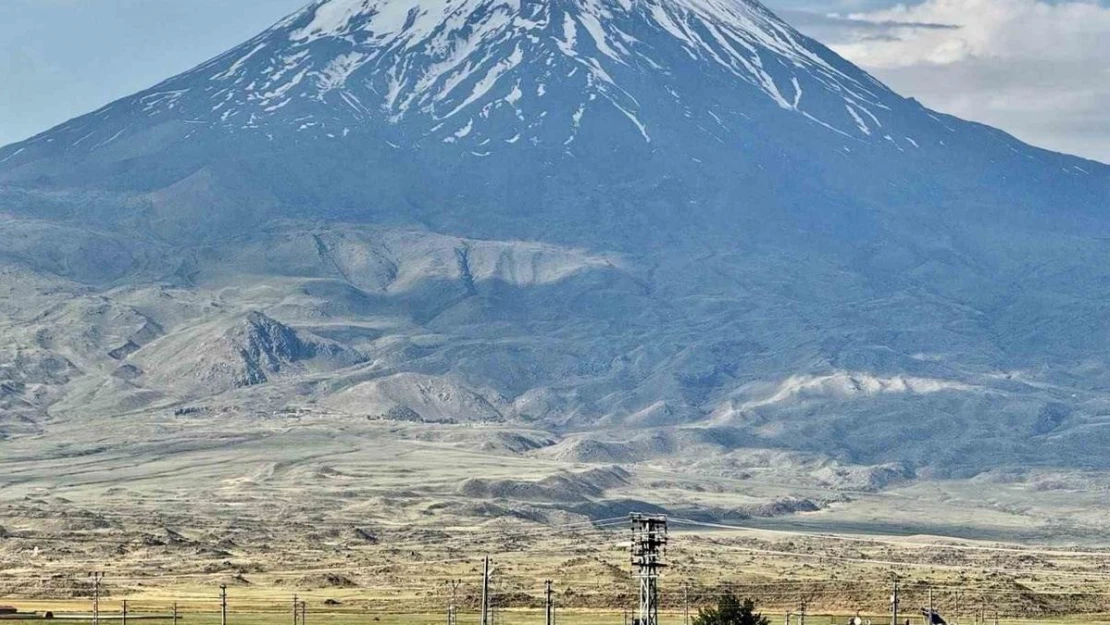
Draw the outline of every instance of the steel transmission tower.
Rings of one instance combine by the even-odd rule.
[[[461,584],[461,580],[451,580],[447,583],[451,591],[450,601],[447,614],[447,625],[458,625],[457,620],[457,592]]]
[[[101,584],[104,577],[104,572],[91,572],[89,576],[93,577],[94,583],[93,616],[92,621],[94,625],[100,625],[99,612],[99,604]]]
[[[665,566],[665,551],[667,543],[667,518],[662,515],[648,515],[633,513],[631,517],[632,529],[631,557],[633,566],[636,570],[640,586],[639,617],[633,621],[634,625],[659,625],[659,598],[658,581],[661,571]]]

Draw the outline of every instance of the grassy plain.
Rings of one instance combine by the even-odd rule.
[[[885,615],[892,581],[900,580],[905,614],[919,614],[932,590],[935,605],[947,616],[1000,613],[1002,621],[1100,623],[1110,611],[1110,552],[1103,548],[1106,525],[1098,489],[1064,488],[1032,491],[1027,484],[974,481],[917,481],[880,490],[857,490],[818,483],[789,459],[751,453],[749,465],[725,471],[672,458],[632,464],[627,475],[601,465],[577,464],[507,447],[528,431],[491,427],[431,427],[283,416],[252,419],[108,420],[70,433],[62,423],[50,435],[5,440],[0,465],[0,603],[70,612],[90,609],[90,571],[105,571],[103,609],[115,612],[126,598],[133,613],[167,612],[175,601],[190,623],[215,624],[220,584],[227,584],[233,624],[287,623],[293,594],[308,602],[309,623],[442,623],[450,580],[459,580],[460,623],[475,622],[482,556],[494,559],[493,599],[502,625],[539,623],[543,580],[552,579],[565,624],[622,623],[622,610],[636,604],[628,554],[627,511],[659,505],[673,514],[662,602],[670,611],[681,605],[682,585],[688,583],[694,608],[727,589],[752,598],[776,616],[807,601],[810,625],[844,621],[857,611]],[[816,511],[720,518],[785,496],[817,502]],[[579,478],[590,472],[610,481],[594,483]],[[668,611],[668,624],[682,622]]]

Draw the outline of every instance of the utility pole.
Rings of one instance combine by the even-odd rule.
[[[489,620],[489,605],[490,601],[489,594],[490,570],[490,559],[488,555],[484,558],[484,566],[481,601],[482,599],[481,612],[481,625],[490,625]]]
[[[784,620],[784,625],[790,625],[791,617],[792,617],[792,613],[788,611],[785,615]]]
[[[554,611],[553,600],[552,581],[548,579],[545,583],[545,621],[546,625],[554,625]]]
[[[632,564],[637,570],[637,574],[640,584],[639,617],[633,621],[634,625],[659,625],[659,598],[658,581],[661,571],[665,566],[665,549],[668,541],[667,532],[667,517],[662,515],[647,515],[635,513],[631,514],[632,531],[632,542],[631,546]]]
[[[174,602],[172,608],[172,619],[173,625],[178,625],[178,606],[177,602]]]
[[[307,601],[302,600],[300,605],[301,613],[301,625],[305,625],[306,621],[307,611]]]
[[[298,625],[299,600],[298,595],[294,594],[292,600],[292,607],[293,625]]]
[[[806,601],[804,598],[801,602],[799,616],[799,625],[805,625],[806,609]]]
[[[93,610],[93,625],[99,625],[99,603],[101,583],[104,576],[103,572],[95,571],[89,574],[93,579],[94,587]]]
[[[897,580],[893,584],[893,590],[891,599],[892,613],[891,611],[892,616],[891,625],[898,625],[899,603],[899,586]]]
[[[221,625],[227,625],[227,584],[220,584],[221,596]]]
[[[689,586],[688,582],[683,582],[683,600],[684,608],[683,606],[684,618],[684,625],[690,625],[689,602]]]
[[[954,625],[959,625],[959,623],[962,605],[962,590],[957,590],[956,595],[954,621],[953,620]]]
[[[121,615],[121,619],[122,625],[127,625],[128,607],[128,602],[125,598],[122,602]]]

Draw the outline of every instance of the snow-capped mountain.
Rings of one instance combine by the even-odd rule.
[[[184,74],[0,152],[0,181],[14,185],[88,187],[146,191],[170,187],[173,203],[210,204],[213,197],[249,196],[250,214],[315,214],[412,222],[482,237],[550,238],[611,248],[613,237],[656,237],[660,224],[733,236],[774,212],[807,212],[819,203],[858,208],[883,204],[989,196],[976,204],[1030,194],[1056,198],[1084,194],[1102,169],[1028,148],[1004,134],[936,114],[897,94],[749,0],[381,0],[330,0],[311,4],[243,45]],[[620,191],[604,198],[602,209],[584,209],[603,188]],[[537,210],[547,218],[538,228]]]
[[[400,141],[419,142],[432,138],[480,153],[517,144],[571,145],[588,117],[617,117],[646,143],[654,130],[666,135],[676,113],[700,130],[695,139],[710,140],[729,135],[762,104],[776,106],[848,141],[870,138],[912,148],[914,139],[888,127],[891,109],[905,106],[902,98],[778,20],[759,4],[726,0],[593,0],[577,2],[498,0],[333,0],[313,3],[240,47],[148,91],[105,108],[92,117],[63,127],[68,148],[94,151],[124,140],[142,127],[174,119],[228,131],[297,132],[334,138],[371,126]]]
[[[782,447],[837,455],[850,462],[956,463],[980,468],[1012,458],[1079,458],[1110,397],[1110,327],[1102,313],[1110,264],[1110,167],[1030,147],[997,130],[934,112],[893,92],[751,0],[328,0],[313,3],[228,53],[142,92],[0,151],[0,256],[12,350],[0,369],[13,383],[0,399],[28,414],[156,411],[187,402],[260,406],[297,405],[386,418],[530,423],[559,430],[697,425],[718,445]],[[234,324],[259,314],[340,354],[317,369],[293,360],[253,391],[240,390]],[[600,447],[578,438],[563,453]]]

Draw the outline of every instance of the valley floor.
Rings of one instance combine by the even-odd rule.
[[[286,415],[252,418],[207,415],[177,419],[105,421],[79,434],[60,423],[45,434],[0,442],[0,599],[29,608],[87,610],[92,591],[89,571],[105,571],[104,610],[117,610],[125,598],[135,613],[167,610],[176,601],[185,612],[216,612],[219,584],[227,584],[231,605],[248,625],[282,613],[295,594],[308,602],[313,622],[425,622],[414,616],[443,614],[449,580],[461,580],[458,596],[465,623],[477,606],[482,556],[494,559],[494,594],[505,624],[535,622],[545,579],[555,581],[557,604],[577,614],[575,623],[609,622],[634,600],[636,590],[629,566],[627,513],[632,510],[669,512],[671,541],[663,586],[665,606],[677,607],[685,583],[695,607],[730,588],[772,611],[794,610],[805,599],[812,614],[886,613],[892,580],[899,579],[908,614],[927,604],[929,591],[943,614],[975,614],[981,605],[996,606],[1003,618],[1055,619],[1065,615],[1110,613],[1110,564],[1097,490],[1032,489],[1026,484],[977,480],[909,482],[882,490],[853,490],[808,482],[786,462],[769,462],[754,450],[746,472],[719,471],[675,459],[616,466],[573,463],[508,445],[540,433],[491,427],[404,424]],[[208,623],[212,618],[196,615],[186,622]]]

